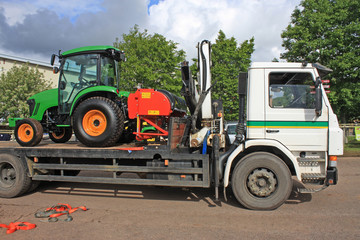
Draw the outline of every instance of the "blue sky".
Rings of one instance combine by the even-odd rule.
[[[67,50],[75,47],[100,44],[113,44],[117,38],[121,39],[122,33],[127,33],[136,23],[142,30],[146,29],[151,33],[158,33],[175,42],[179,43],[178,47],[185,50],[189,59],[196,57],[195,44],[204,39],[215,41],[219,30],[223,30],[227,37],[235,37],[239,43],[254,37],[255,41],[255,52],[252,57],[253,61],[270,61],[275,57],[279,58],[280,53],[284,51],[281,46],[282,41],[280,35],[289,23],[291,14],[301,0],[162,0],[33,0],[0,0],[0,53],[48,61],[50,55],[60,49]]]

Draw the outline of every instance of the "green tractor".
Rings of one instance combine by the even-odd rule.
[[[60,67],[54,67],[54,73],[60,72],[58,85],[58,89],[53,89],[41,92],[31,97],[27,102],[30,109],[30,118],[20,119],[9,119],[10,126],[15,128],[15,137],[18,143],[23,146],[35,146],[41,141],[44,131],[48,133],[51,140],[57,143],[65,143],[71,138],[73,130],[78,140],[85,145],[95,147],[104,147],[113,145],[118,142],[121,136],[127,128],[125,125],[125,119],[127,115],[127,98],[130,92],[119,91],[119,67],[118,62],[126,60],[123,52],[111,46],[92,46],[73,49],[57,55],[53,54],[51,58],[51,65],[54,65],[55,58],[59,58]]]

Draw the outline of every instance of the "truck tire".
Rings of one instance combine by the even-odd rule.
[[[78,140],[86,146],[95,147],[105,147],[114,145],[118,140],[124,128],[124,116],[117,104],[109,99],[102,97],[93,97],[84,101],[76,108],[73,119],[74,125],[74,132]]]
[[[0,197],[6,198],[10,198],[18,196],[26,192],[30,189],[32,182],[31,178],[27,175],[27,171],[25,163],[19,158],[15,156],[8,154],[0,154]]]
[[[292,181],[291,174],[288,167],[281,159],[274,155],[266,152],[256,152],[258,153],[253,153],[246,156],[237,163],[232,173],[232,189],[236,198],[244,207],[255,210],[272,210],[277,208],[287,200],[292,190]]]
[[[43,135],[43,129],[41,125],[37,120],[29,118],[28,118],[20,120],[16,124],[14,133],[15,135],[16,141],[22,146],[35,146],[41,142]]]
[[[64,143],[68,141],[69,141],[72,136],[72,128],[62,127],[64,128],[59,128],[54,131],[50,133],[49,132],[49,137],[53,142],[58,143]]]

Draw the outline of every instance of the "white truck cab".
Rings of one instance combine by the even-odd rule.
[[[330,185],[336,184],[337,179],[336,156],[343,154],[343,133],[339,127],[337,118],[332,109],[321,82],[321,78],[332,70],[319,64],[295,63],[256,62],[251,64],[247,74],[240,75],[239,82],[239,96],[246,96],[246,118],[239,113],[239,121],[245,131],[236,133],[239,140],[232,145],[231,154],[226,155],[220,160],[220,164],[224,163],[225,167],[224,174],[224,189],[228,186],[232,175],[231,183],[236,198],[245,206],[250,208],[261,209],[272,201],[261,201],[262,198],[275,197],[274,191],[283,191],[285,195],[276,197],[286,199],[291,191],[291,186],[279,186],[287,180],[281,180],[283,173],[287,175],[286,168],[303,183],[319,184],[324,186],[318,190],[304,188],[299,190],[306,192],[312,192],[324,189]],[[275,164],[267,164],[272,161]]]

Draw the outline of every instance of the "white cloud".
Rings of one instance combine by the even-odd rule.
[[[43,55],[47,60],[51,53],[60,49],[66,50],[76,47],[97,44],[111,44],[124,33],[128,33],[129,29],[137,23],[141,29],[148,29],[150,33],[160,33],[168,39],[179,43],[179,47],[187,52],[188,60],[196,56],[196,43],[204,39],[214,42],[220,29],[224,31],[227,37],[235,37],[239,44],[245,40],[255,37],[255,51],[252,60],[257,61],[270,61],[282,52],[280,35],[289,23],[292,12],[301,0],[171,0],[161,0],[155,5],[150,6],[148,16],[148,8],[149,0],[63,0],[59,1],[51,0],[0,0],[0,52],[7,52],[11,51],[20,56],[26,54],[36,56]]]
[[[300,0],[274,0],[270,1],[260,0],[184,0],[180,1],[170,0],[166,0],[150,7],[149,25],[148,27],[150,31],[157,32],[176,42],[180,43],[180,47],[185,49],[188,54],[188,58],[195,57],[195,46],[197,42],[203,39],[215,40],[220,29],[224,31],[227,37],[235,37],[239,44],[245,40],[255,37],[255,52],[253,56],[253,61],[270,61],[275,57],[279,58],[281,50],[281,39],[280,34],[285,29],[289,22],[291,13],[300,2]],[[273,51],[274,47],[278,50]]]
[[[63,0],[59,1],[39,0],[3,0],[0,4],[0,8],[4,8],[4,14],[9,25],[12,26],[19,23],[23,23],[24,19],[28,15],[36,14],[39,10],[45,9],[54,11],[58,16],[63,17],[67,17],[71,19],[76,18],[80,15],[84,13],[95,13],[106,10],[100,6],[103,0]]]

